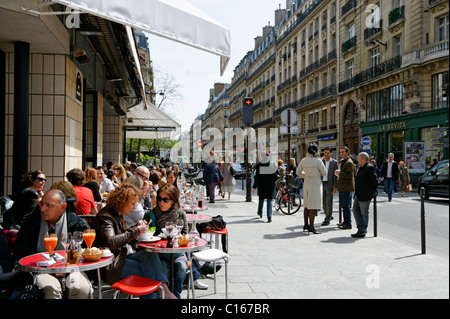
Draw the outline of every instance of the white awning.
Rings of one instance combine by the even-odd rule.
[[[159,36],[191,46],[220,56],[220,68],[221,76],[224,72],[230,58],[231,47],[230,49],[231,38],[229,30],[205,14],[185,0],[52,0],[79,11],[87,13]]]
[[[157,139],[173,137],[181,133],[181,125],[161,110],[151,103],[148,103],[147,107],[142,103],[134,107],[128,109],[124,125],[126,138],[147,139]]]

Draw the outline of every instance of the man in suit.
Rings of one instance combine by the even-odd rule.
[[[328,146],[324,150],[324,156],[322,160],[325,166],[327,173],[322,180],[322,190],[323,194],[322,198],[323,202],[323,209],[325,214],[325,218],[322,223],[322,227],[330,224],[330,220],[334,218],[332,217],[333,203],[333,196],[336,192],[337,182],[337,177],[334,173],[338,168],[338,164],[335,159],[331,158],[332,151]]]
[[[382,167],[381,168],[381,177],[384,178],[385,188],[386,193],[387,191],[389,203],[390,202],[392,201],[392,194],[395,186],[398,180],[398,175],[399,171],[398,167],[398,163],[394,161],[394,154],[389,152],[387,161],[383,163]]]

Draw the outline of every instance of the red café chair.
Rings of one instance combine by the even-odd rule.
[[[110,287],[116,291],[113,297],[115,299],[117,299],[121,291],[126,294],[131,298],[131,296],[141,296],[149,294],[155,292],[158,288],[161,293],[161,299],[165,298],[164,291],[161,285],[162,283],[159,281],[135,275],[131,275],[115,283]]]
[[[226,227],[220,230],[208,230],[201,233],[206,234],[210,234],[210,248],[212,248],[212,234],[215,234],[215,238],[214,240],[215,244],[215,248],[218,249],[219,245],[219,240],[218,242],[219,236],[219,235],[228,236],[228,231]],[[228,250],[228,238],[226,238],[225,241],[225,249],[223,249],[227,254]]]

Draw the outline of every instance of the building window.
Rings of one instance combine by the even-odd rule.
[[[394,37],[393,42],[393,51],[394,49],[393,56],[396,57],[401,56],[402,52],[401,37],[402,36],[396,36],[398,37]]]
[[[330,125],[336,125],[336,107],[331,107],[330,112]]]
[[[370,66],[371,67],[375,67],[379,64],[380,60],[380,49],[379,47],[371,51]]]
[[[448,97],[449,81],[449,72],[445,72],[439,74],[433,75],[432,80],[432,109],[441,109],[449,107]]]
[[[346,63],[346,79],[352,79],[354,76],[354,61],[352,60]]]
[[[328,122],[327,119],[327,109],[323,109],[325,110],[322,110],[322,127],[326,128],[328,124],[326,123]]]
[[[366,95],[366,121],[369,122],[401,116],[404,110],[404,88],[401,84],[393,87],[388,88]]]
[[[436,42],[439,42],[449,40],[449,15],[442,17],[437,19]]]

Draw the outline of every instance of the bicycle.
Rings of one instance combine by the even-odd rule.
[[[280,181],[280,185],[282,186],[278,191],[275,199],[276,201],[275,209],[287,215],[292,215],[296,213],[300,209],[301,205],[301,198],[295,191],[292,186],[286,186],[286,181]]]

